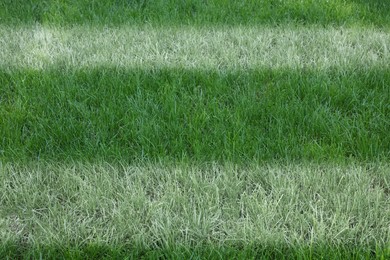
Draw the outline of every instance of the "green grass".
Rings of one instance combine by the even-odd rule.
[[[309,24],[361,26],[377,26],[389,28],[390,22],[390,3],[386,0],[290,0],[249,0],[245,1],[225,0],[190,0],[186,1],[162,0],[62,0],[43,1],[39,0],[1,0],[0,5],[0,23],[13,25],[37,23],[62,25],[89,24],[106,26],[107,25],[132,24],[144,24],[176,26],[181,25],[206,26],[211,25],[251,25],[268,24],[272,25],[289,24],[300,24],[305,25]]]
[[[102,258],[245,259],[390,259],[390,42],[390,4],[388,0],[191,0],[187,1],[161,0],[0,0],[0,258],[11,259],[98,259]]]
[[[34,159],[54,160],[121,161],[130,162],[139,160],[158,161],[223,161],[239,162],[272,160],[293,161],[307,160],[322,161],[342,161],[351,159],[361,161],[388,160],[390,153],[390,121],[390,70],[386,68],[324,69],[259,69],[231,71],[172,69],[135,69],[129,70],[103,67],[89,69],[50,69],[42,71],[26,69],[10,72],[1,71],[0,143],[2,160],[16,161]]]
[[[105,245],[88,245],[80,248],[70,247],[59,247],[51,246],[32,248],[20,248],[20,245],[14,245],[7,246],[4,251],[0,251],[0,255],[4,255],[10,259],[26,259],[35,258],[56,259],[60,258],[67,259],[145,259],[225,259],[316,259],[387,259],[390,255],[388,250],[378,248],[373,250],[369,249],[338,246],[329,247],[330,245],[313,247],[295,247],[260,245],[252,245],[245,248],[232,246],[226,247],[205,247],[200,246],[196,248],[177,247],[151,250],[138,248],[127,248],[109,247]]]
[[[232,254],[244,256],[285,256],[311,258],[331,256],[369,257],[388,254],[390,234],[390,209],[389,205],[390,173],[388,164],[350,164],[346,165],[314,164],[286,165],[268,164],[261,166],[255,164],[239,167],[232,164],[219,165],[215,164],[165,166],[161,164],[123,165],[72,163],[33,163],[29,164],[3,164],[0,169],[1,196],[0,225],[1,253],[11,256],[17,254],[26,256],[30,254],[48,256],[64,255],[68,257],[99,254],[145,254],[150,257],[159,255],[182,256],[211,254],[215,258],[222,258]]]

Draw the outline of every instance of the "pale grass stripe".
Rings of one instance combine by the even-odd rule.
[[[68,28],[38,26],[26,28],[2,27],[0,29],[0,69],[15,69],[24,68],[43,69],[58,66],[72,68],[87,68],[105,66],[128,68],[168,68],[225,69],[268,68],[312,68],[325,69],[335,67],[369,67],[374,66],[389,67],[390,61],[390,33],[378,29],[298,27],[277,28],[235,27],[194,28],[190,27],[166,28],[140,27],[99,28],[83,26]]]
[[[115,244],[128,243],[150,247],[157,243],[166,245],[173,242],[185,245],[207,242],[222,244],[233,242],[249,243],[254,242],[269,243],[308,244],[317,243],[344,244],[353,243],[358,246],[370,246],[373,241],[383,246],[390,241],[390,202],[389,198],[390,182],[390,168],[388,164],[363,165],[355,164],[340,166],[324,164],[278,165],[249,165],[242,167],[230,164],[221,165],[213,164],[198,166],[173,166],[158,164],[130,165],[112,165],[104,163],[72,163],[64,164],[34,163],[22,165],[0,163],[0,241],[25,241],[32,244],[104,243]]]

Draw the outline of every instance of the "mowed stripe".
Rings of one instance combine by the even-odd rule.
[[[190,27],[174,28],[132,27],[108,28],[98,28],[83,26],[68,28],[46,27],[37,26],[26,28],[0,27],[0,69],[24,68],[43,69],[55,66],[62,66],[74,68],[84,68],[104,66],[131,68],[141,67],[146,68],[162,67],[175,68],[222,69],[271,68],[316,68],[323,69],[335,67],[341,67],[390,66],[390,33],[376,29],[299,27],[281,28],[272,28],[238,27],[226,28],[220,27],[199,29]]]
[[[0,165],[1,201],[4,214],[0,215],[0,241],[27,241],[30,245],[51,244],[82,246],[88,243],[97,243],[141,245],[146,248],[179,244],[189,247],[195,243],[221,245],[232,243],[243,243],[260,242],[264,244],[311,245],[327,243],[333,246],[343,243],[348,244],[352,243],[358,247],[370,247],[373,240],[379,245],[386,245],[390,238],[389,222],[390,210],[388,198],[389,184],[389,165],[381,164],[371,167],[355,165],[343,166],[321,165],[293,165],[283,166],[273,165],[238,167],[231,165],[220,166],[213,164],[201,167],[183,166],[171,167],[157,164],[140,166],[72,163],[68,164],[36,164],[21,166],[9,164]]]

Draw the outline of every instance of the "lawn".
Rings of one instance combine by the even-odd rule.
[[[189,1],[131,0],[77,1],[16,1],[0,0],[0,257],[5,258],[216,258],[308,258],[372,258],[385,259],[390,256],[390,26],[390,4],[385,0],[351,0]]]

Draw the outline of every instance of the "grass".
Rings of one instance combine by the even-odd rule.
[[[202,254],[208,252],[218,258],[219,247],[224,255],[235,248],[242,254],[246,253],[252,256],[266,254],[305,256],[309,253],[321,255],[376,254],[386,254],[390,235],[390,206],[389,202],[390,174],[388,164],[364,164],[332,165],[308,164],[292,165],[254,164],[243,167],[227,164],[223,166],[216,164],[192,165],[184,164],[170,166],[145,164],[129,166],[123,165],[73,163],[69,164],[35,163],[29,165],[5,164],[1,166],[1,240],[3,244],[14,245],[19,249],[8,246],[1,248],[10,256],[24,250],[30,254],[54,254],[49,251],[57,248],[63,254],[81,254],[90,247],[97,247],[96,251],[111,254],[128,252],[154,254]]]
[[[253,245],[244,249],[239,247],[209,247],[201,246],[191,249],[180,246],[172,248],[151,250],[136,248],[126,248],[110,247],[103,245],[90,245],[79,248],[71,247],[68,248],[51,246],[51,247],[26,248],[23,250],[15,250],[19,245],[10,245],[4,253],[0,252],[0,254],[5,255],[10,258],[40,258],[55,259],[59,257],[67,259],[83,259],[87,258],[98,259],[114,258],[115,259],[157,259],[161,258],[168,259],[224,259],[222,257],[238,259],[341,259],[386,259],[389,255],[388,251],[379,248],[373,250],[360,248],[319,246],[315,247],[296,247],[257,245]]]
[[[15,25],[36,23],[66,26],[78,24],[90,24],[104,26],[116,26],[124,24],[145,24],[174,26],[181,25],[201,26],[218,25],[251,25],[268,24],[272,25],[295,24],[308,25],[308,24],[360,26],[377,26],[389,28],[390,20],[390,5],[387,0],[306,0],[269,0],[265,1],[205,0],[200,1],[196,0],[181,1],[169,0],[82,0],[16,0],[1,0],[0,5],[0,22],[4,24]]]
[[[390,82],[390,69],[377,67],[341,70],[336,68],[324,70],[308,69],[257,69],[231,72],[211,70],[165,69],[133,69],[129,70],[102,67],[93,69],[64,69],[57,68],[41,71],[26,69],[0,73],[0,79],[2,91],[0,113],[1,159],[11,161],[20,161],[34,159],[53,160],[120,161],[131,162],[140,160],[155,161],[225,161],[238,162],[277,160],[286,161],[341,161],[350,160],[365,161],[388,160],[390,152],[389,146]]]
[[[116,161],[210,161],[246,163],[250,161],[337,161],[354,160],[361,161],[384,160],[390,158],[389,122],[390,106],[390,70],[389,35],[376,29],[296,28],[225,28],[197,29],[189,28],[157,29],[149,27],[130,27],[99,29],[88,27],[77,27],[70,29],[37,26],[29,28],[2,27],[1,73],[0,122],[0,155],[3,160],[16,161],[35,159],[53,160]]]
[[[268,27],[211,27],[199,29],[187,26],[178,28],[156,28],[149,26],[127,26],[101,29],[89,26],[78,26],[66,29],[59,27],[37,25],[26,27],[14,27],[6,26],[0,27],[0,40],[3,46],[0,50],[0,65],[4,70],[26,68],[36,69],[67,68],[96,68],[104,66],[118,68],[172,68],[233,70],[258,69],[262,68],[271,69],[287,68],[298,69],[314,69],[323,70],[336,67],[341,70],[379,66],[388,69],[390,62],[390,35],[379,29],[322,28],[318,26],[303,27],[287,26],[282,28]]]
[[[390,259],[390,116],[390,5],[387,0],[280,0],[258,1],[208,0],[201,1],[123,0],[22,0],[0,0],[0,257],[6,259],[57,258],[157,258],[268,259],[272,258],[303,259]]]

